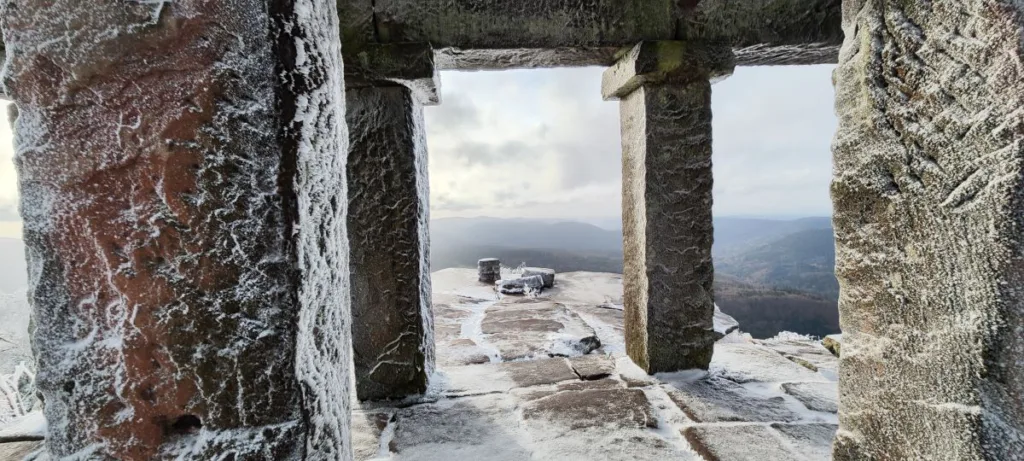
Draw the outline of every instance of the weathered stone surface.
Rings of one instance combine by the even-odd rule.
[[[543,281],[543,287],[547,289],[554,287],[556,273],[553,269],[543,268],[528,267],[523,269],[522,275],[525,277],[536,276],[540,276]]]
[[[559,304],[527,298],[517,298],[512,300],[506,299],[487,308],[485,315],[481,323],[482,339],[497,349],[502,360],[517,360],[534,357],[561,356],[574,356],[587,354],[600,346],[593,329],[582,320],[578,315]]]
[[[822,341],[822,345],[834,355],[834,356],[839,357],[841,354],[841,347],[842,335],[827,335]]]
[[[804,455],[807,460],[826,460],[831,458],[831,451],[832,441],[837,431],[838,426],[834,424],[820,423],[774,423],[770,426],[779,432],[794,450]]]
[[[518,48],[512,49],[462,49],[454,47],[448,47],[435,50],[436,66],[442,70],[493,70],[530,68],[609,66],[615,63],[621,47],[608,47],[537,48],[531,49]]]
[[[727,426],[697,426],[685,428],[682,432],[695,451],[707,461],[789,461],[805,459],[786,445],[774,435],[772,429],[761,425],[731,425]]]
[[[546,359],[517,362],[504,362],[497,367],[504,372],[518,387],[526,387],[547,384],[553,384],[564,381],[579,379],[565,359],[561,358]]]
[[[523,407],[523,416],[526,420],[543,419],[561,426],[568,430],[575,430],[591,428],[614,429],[642,428],[647,427],[656,428],[658,424],[652,413],[650,405],[644,393],[637,389],[592,389],[588,390],[560,392],[528,403]]]
[[[706,76],[685,84],[648,84],[622,97],[621,110],[623,154],[623,179],[624,287],[626,348],[629,356],[648,373],[708,367],[715,338],[713,327],[713,269],[711,257],[712,234],[711,109],[711,88]],[[617,80],[608,76],[616,70],[608,69],[605,80]]]
[[[801,383],[783,383],[782,388],[785,392],[798,400],[806,406],[810,410],[833,413],[838,413],[838,387],[837,383],[831,382],[805,382]]]
[[[379,457],[382,451],[381,438],[388,426],[395,422],[395,414],[389,410],[380,411],[354,411],[351,418],[352,434],[352,442],[355,460],[360,461]]]
[[[496,283],[501,277],[501,268],[499,259],[489,258],[485,258],[478,261],[478,280],[483,283],[492,284]]]
[[[499,293],[504,294],[517,295],[538,294],[544,289],[544,282],[542,276],[523,276],[518,278],[498,280],[495,284]]]
[[[698,43],[675,41],[655,41],[639,43],[602,75],[602,97],[606,100],[621,100],[645,85],[666,84],[686,85],[696,82],[703,82],[727,77],[732,74],[735,66],[732,50],[725,46],[710,46]]]
[[[1021,43],[1024,38],[1024,4],[1004,0],[920,3],[916,1],[844,1],[844,28],[847,37],[835,75],[839,129],[833,145],[835,172],[832,187],[843,342],[840,363],[840,428],[833,457],[838,460],[884,459],[989,460],[1019,459],[1024,451],[1024,337],[1024,213],[1024,78]]]
[[[753,344],[729,344],[717,343],[715,347],[715,355],[710,368],[713,373],[739,383],[758,382],[781,382],[824,381],[826,377],[788,359],[772,350]]]
[[[612,357],[602,354],[595,353],[577,357],[569,358],[570,364],[574,371],[581,379],[588,380],[593,380],[603,378],[611,375],[615,370],[615,361]]]
[[[441,460],[452,459],[518,461],[530,459],[530,450],[522,445],[519,434],[515,433],[515,428],[521,424],[516,414],[516,400],[510,396],[499,394],[440,401],[432,404],[420,405],[399,411],[393,445],[402,460]]]
[[[789,55],[799,55],[803,47],[812,50],[826,44],[834,49],[843,41],[843,31],[841,27],[841,0],[702,0],[682,2],[676,38],[680,40],[693,40],[731,44],[737,47],[750,47],[757,46],[769,54],[778,54],[781,48]],[[806,64],[835,63],[836,54],[833,50],[830,60],[822,61],[800,62]],[[776,64],[793,63],[783,59]]]
[[[439,0],[376,0],[375,7],[378,35],[382,43],[421,42],[430,43],[437,47],[457,47],[465,49],[546,48],[617,46],[630,45],[642,40],[671,39],[676,27],[673,2],[669,0],[601,0],[590,2],[581,2],[568,0],[500,2],[481,0],[465,0],[454,2]]]
[[[430,45],[425,43],[404,43],[400,44],[365,45],[357,50],[345,51],[345,83],[347,88],[356,88],[400,85],[409,89],[417,101],[423,105],[436,105],[440,103],[440,85],[438,71],[434,63],[434,52]]]
[[[46,451],[42,441],[29,441],[25,442],[0,443],[0,459],[15,461],[19,460],[30,461],[36,460],[38,456],[42,455]]]
[[[34,347],[40,368],[37,377],[49,426],[47,447],[53,458],[144,460],[273,459],[352,459],[349,437],[349,325],[344,183],[347,146],[337,16],[335,2],[312,0],[289,2],[183,0],[172,2],[33,0],[5,5],[0,21],[10,58],[4,65],[4,85],[20,108],[16,144],[26,245],[30,256],[30,295],[36,323]]]
[[[348,120],[351,143],[348,166],[350,265],[352,289],[353,349],[358,399],[397,398],[424,392],[435,362],[429,264],[429,193],[426,145],[421,106],[405,87],[369,87],[347,90]]]
[[[741,385],[719,378],[710,378],[693,381],[683,381],[673,382],[664,388],[669,396],[686,414],[691,419],[698,422],[767,422],[780,421],[785,422],[798,420],[799,416],[788,408],[783,397],[779,396],[770,398],[758,397],[744,391]]]

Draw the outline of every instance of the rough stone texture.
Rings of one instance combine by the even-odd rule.
[[[707,45],[677,41],[651,41],[638,44],[602,75],[602,95],[605,100],[621,100],[645,85],[664,84],[673,84],[683,86],[696,82],[725,78],[732,74],[735,67],[733,51],[727,47]]]
[[[435,50],[436,66],[442,70],[495,70],[524,68],[528,69],[537,68],[564,67],[609,66],[615,63],[620,47],[610,47],[541,48],[537,49],[464,49],[448,47]]]
[[[712,288],[713,270],[711,255],[712,240],[711,89],[707,74],[680,78],[682,74],[671,80],[687,83],[648,83],[628,94],[613,92],[621,101],[623,160],[623,179],[624,288],[626,349],[630,357],[648,373],[709,367],[715,335],[713,328],[714,305]],[[619,76],[639,73],[628,69],[652,69],[650,65],[635,65],[636,59],[627,58],[620,69],[612,68],[605,72],[605,82],[636,80]],[[641,47],[632,55],[647,61]],[[653,55],[679,56],[675,53],[659,53]],[[670,59],[666,66],[673,67],[676,62]]]
[[[540,293],[544,287],[544,282],[542,276],[524,276],[519,278],[498,280],[495,284],[497,291],[502,294],[515,295],[526,295],[530,294],[535,295]]]
[[[507,361],[536,357],[561,356],[572,356],[586,354],[600,346],[593,329],[580,319],[578,315],[559,304],[543,301],[515,298],[511,299],[507,298],[487,308],[480,325],[481,339],[497,350],[500,359]]]
[[[636,389],[590,389],[578,391],[564,391],[531,402],[523,408],[523,416],[526,420],[544,418],[571,430],[599,427],[604,429],[655,428],[659,425],[651,410],[650,405],[643,391]]]
[[[841,355],[841,351],[842,335],[827,335],[822,341],[822,345],[835,356],[838,357]]]
[[[612,374],[615,369],[615,361],[610,357],[603,354],[594,353],[577,357],[570,358],[570,365],[579,377],[584,380],[594,380],[606,377]]]
[[[493,284],[501,278],[501,268],[499,260],[491,258],[487,258],[478,260],[478,280],[483,283]]]
[[[762,46],[767,49],[789,46],[792,54],[798,55],[802,46],[808,45],[812,49],[819,45],[838,45],[844,40],[841,25],[842,0],[703,0],[697,1],[685,0],[680,2],[682,7],[675,39],[727,43],[739,47]],[[814,63],[836,62],[834,60]]]
[[[400,85],[410,89],[418,102],[424,105],[436,105],[440,103],[440,81],[434,62],[434,53],[430,45],[425,43],[404,43],[400,44],[365,45],[357,50],[345,51],[345,83],[347,88],[359,88],[371,86],[389,86]]]
[[[818,383],[810,382],[803,382],[799,383],[783,383],[782,388],[785,392],[798,400],[811,410],[832,413],[836,413],[838,409],[837,399],[838,400],[837,384],[833,382],[822,382]]]
[[[350,264],[353,325],[353,349],[358,399],[398,398],[423,392],[434,366],[434,347],[429,266],[429,191],[426,148],[422,108],[405,87],[372,87],[348,90],[347,95],[351,145],[348,166]]]
[[[381,43],[427,42],[437,47],[457,47],[468,49],[539,48],[620,46],[640,41],[672,38],[676,27],[673,0],[601,0],[582,2],[572,0],[520,1],[461,0],[454,2],[443,0],[376,0],[375,7],[378,35]]]
[[[728,380],[717,378],[694,381],[684,381],[674,382],[665,389],[668,395],[687,415],[691,419],[698,422],[754,422],[793,421],[798,419],[798,415],[789,409],[782,397],[753,398],[745,393],[742,387]]]
[[[14,461],[20,460],[25,461],[31,461],[37,459],[38,455],[41,455],[45,448],[43,442],[39,441],[29,441],[27,442],[0,443],[0,459]]]
[[[837,431],[837,425],[824,423],[774,423],[770,426],[780,433],[783,439],[787,441],[794,450],[804,455],[807,460],[826,460],[831,458],[831,449],[832,441]]]
[[[337,13],[334,3],[315,0],[218,2],[206,0],[159,2],[31,0],[4,3],[0,23],[10,58],[4,68],[4,85],[20,108],[15,144],[30,272],[29,293],[37,328],[32,342],[40,368],[37,377],[49,426],[47,447],[53,458],[141,460],[352,459],[349,437],[349,340],[344,180],[347,147]]]
[[[839,302],[843,339],[840,372],[840,427],[833,457],[838,460],[885,459],[1024,460],[1024,334],[1024,212],[1024,50],[1024,6],[1019,2],[984,0],[942,2],[850,0],[843,3],[846,38],[835,75],[839,129],[833,145],[835,172],[832,188],[837,249],[836,272],[842,288]]]
[[[683,433],[694,449],[700,455],[707,461],[784,461],[807,460],[788,446],[768,427],[760,425],[731,425],[729,426],[705,426],[691,427],[684,429]]]
[[[553,269],[529,267],[523,269],[522,277],[538,276],[542,278],[544,288],[548,289],[554,287],[556,273]]]

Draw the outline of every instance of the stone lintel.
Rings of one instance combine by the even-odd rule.
[[[409,88],[418,102],[423,105],[436,105],[440,103],[440,83],[437,66],[435,66],[434,51],[428,43],[400,43],[398,44],[379,44],[363,46],[358,52],[345,55],[345,75],[347,88],[358,88],[400,85]]]
[[[605,100],[618,100],[628,95],[644,85],[655,83],[671,83],[686,84],[701,80],[714,80],[727,77],[732,74],[735,66],[735,60],[732,50],[727,47],[677,41],[657,41],[655,42],[643,42],[630,49],[616,64],[605,71],[602,81],[602,95]]]

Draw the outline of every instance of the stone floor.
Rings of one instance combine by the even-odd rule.
[[[476,282],[473,270],[449,269],[433,274],[438,371],[426,395],[400,402],[362,404],[354,413],[353,430],[357,459],[436,460],[665,460],[818,460],[830,458],[830,446],[837,422],[837,359],[815,341],[794,340],[757,341],[734,332],[718,342],[710,372],[685,372],[647,376],[625,356],[622,336],[621,277],[610,274],[579,273],[559,274],[556,288],[536,297],[497,297],[490,287]]]
[[[710,371],[646,375],[624,355],[621,277],[611,274],[578,273],[558,274],[556,287],[537,297],[497,297],[491,287],[477,283],[473,270],[449,269],[433,274],[438,370],[426,395],[397,402],[360,403],[353,413],[353,440],[357,460],[385,459],[426,461],[527,460],[730,460],[783,461],[830,459],[830,444],[837,424],[837,360],[819,343],[800,339],[757,341],[735,332],[718,341]],[[0,459],[46,459],[38,440],[0,444]],[[46,429],[39,421],[27,420],[0,430],[0,442],[40,438]],[[730,319],[716,317],[716,329],[728,327]]]

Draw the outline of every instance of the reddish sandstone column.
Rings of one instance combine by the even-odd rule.
[[[48,449],[55,458],[146,460],[153,459],[351,459],[348,437],[349,383],[345,165],[344,93],[335,3],[321,0],[127,2],[119,0],[28,0],[6,4],[2,21],[8,55],[5,87],[20,109],[16,147],[30,270],[30,296],[37,324],[34,341],[49,428]]]

